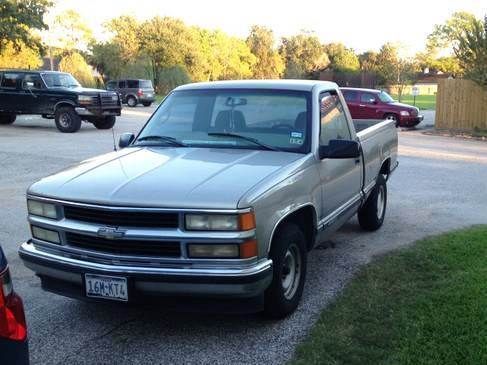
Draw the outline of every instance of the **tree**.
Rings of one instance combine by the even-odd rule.
[[[378,61],[378,53],[374,51],[366,51],[358,56],[360,67],[361,70],[365,72],[373,72],[377,71]]]
[[[457,44],[454,48],[455,55],[464,71],[466,77],[482,85],[487,87],[487,16],[485,16],[483,25],[480,21],[475,23],[472,28],[466,30],[458,36]]]
[[[55,17],[53,23],[50,28],[49,34],[46,35],[47,41],[50,47],[55,47],[60,49],[64,52],[87,51],[89,45],[93,40],[93,35],[91,30],[79,13],[74,10],[66,10]]]
[[[301,33],[290,37],[286,37],[282,39],[282,43],[280,47],[280,53],[285,61],[285,78],[303,78],[310,77],[314,72],[322,69],[329,65],[329,60],[317,36],[312,33],[306,32]]]
[[[328,56],[330,63],[330,67],[337,71],[341,71],[348,72],[358,71],[360,67],[360,63],[358,57],[352,49],[347,48],[341,43],[332,43],[325,45],[324,49]]]
[[[193,51],[196,47],[196,42],[194,33],[181,20],[168,17],[158,17],[158,16],[144,22],[141,26],[139,34],[140,46],[144,53],[149,57],[154,77],[154,82],[157,86],[159,82],[158,76],[163,68],[167,68],[179,65],[190,66],[194,64]]]
[[[435,25],[432,33],[427,37],[427,49],[430,51],[435,51],[439,49],[450,49],[454,47],[458,44],[460,38],[467,32],[472,32],[478,25],[482,26],[482,22],[476,18],[473,14],[466,12],[456,12],[443,24],[439,24]]]
[[[19,68],[36,69],[42,65],[42,62],[39,54],[39,50],[37,49],[26,46],[24,43],[18,42],[16,46],[11,40],[4,45],[3,49],[0,53],[0,68]]]
[[[252,53],[256,58],[256,62],[253,68],[253,77],[257,79],[266,79],[264,78],[273,79],[280,78],[284,71],[284,62],[274,46],[275,41],[273,32],[271,29],[261,26],[255,25],[251,27],[250,33],[246,40],[246,42]]]
[[[67,72],[73,75],[83,86],[88,87],[92,87],[96,86],[96,82],[90,67],[86,62],[82,55],[74,51],[62,57],[59,66],[59,71]]]
[[[112,43],[116,44],[119,48],[122,61],[126,64],[135,60],[140,55],[140,46],[139,35],[141,31],[141,26],[137,19],[129,15],[125,15],[112,19],[109,22],[105,23],[105,28],[109,30],[113,34]]]
[[[124,63],[122,60],[121,51],[119,45],[112,42],[105,42],[101,43],[95,43],[91,45],[91,55],[89,59],[90,62],[97,70],[104,77],[105,81],[109,79],[116,79],[121,77],[122,75]]]
[[[47,25],[45,24],[43,19],[44,15],[52,5],[52,1],[48,0],[0,0],[0,51],[9,45],[13,45],[18,50],[24,46],[40,49],[41,45],[39,38],[33,36],[31,30],[34,29],[40,30],[47,29]]]
[[[386,43],[381,48],[377,57],[377,71],[387,86],[396,86],[398,94],[400,100],[405,86],[414,83],[417,76],[418,67],[413,60],[406,58],[402,58],[399,56],[398,47],[390,43]]]

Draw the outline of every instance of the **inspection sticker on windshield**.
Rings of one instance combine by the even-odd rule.
[[[290,144],[294,144],[301,145],[303,144],[303,133],[301,132],[290,132],[290,141],[289,139]]]

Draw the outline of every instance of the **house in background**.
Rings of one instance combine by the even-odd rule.
[[[444,79],[450,79],[454,77],[451,74],[438,72],[440,73],[427,73],[421,74],[414,85],[408,85],[403,88],[403,95],[412,95],[412,88],[415,87],[419,90],[419,95],[436,95],[438,88],[438,81]],[[389,89],[390,93],[398,95],[398,86],[391,86]]]

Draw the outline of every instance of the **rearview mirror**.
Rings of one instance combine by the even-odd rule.
[[[246,98],[228,97],[226,100],[225,105],[231,107],[242,106],[247,104],[247,100]]]
[[[334,159],[356,158],[360,157],[360,145],[357,141],[343,140],[330,140],[328,146],[319,146],[319,155],[320,159],[329,158]]]
[[[128,146],[134,141],[135,137],[133,133],[122,133],[124,134],[120,135],[118,146],[122,149]]]

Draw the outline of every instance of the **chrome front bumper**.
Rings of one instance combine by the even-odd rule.
[[[19,250],[19,255],[26,267],[30,268],[42,279],[53,279],[79,288],[80,297],[84,297],[84,273],[91,273],[127,277],[137,294],[155,296],[182,295],[189,295],[213,297],[252,297],[262,294],[272,281],[272,260],[268,259],[260,261],[249,266],[234,268],[203,268],[179,267],[116,265],[85,261],[47,252],[37,249],[31,241],[22,244]],[[67,293],[68,296],[74,296]]]

